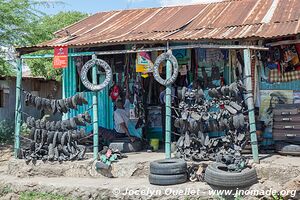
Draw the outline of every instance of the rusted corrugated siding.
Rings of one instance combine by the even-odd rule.
[[[37,47],[42,47],[63,45],[76,46],[85,46],[98,44],[143,41],[163,41],[168,40],[172,41],[210,39],[237,39],[254,37],[267,38],[291,35],[300,33],[300,0],[234,0],[216,3],[159,8],[126,10],[98,13],[55,33],[59,38],[38,45]]]

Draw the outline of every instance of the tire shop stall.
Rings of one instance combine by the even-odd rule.
[[[54,112],[64,113],[62,122],[50,122],[29,118],[26,122],[34,131],[32,139],[35,146],[24,155],[31,159],[49,159],[49,152],[52,151],[50,160],[57,159],[67,160],[82,159],[87,145],[82,144],[87,135],[93,137],[92,145],[95,159],[99,158],[99,150],[101,163],[110,165],[111,161],[123,157],[121,153],[112,151],[99,145],[103,128],[113,129],[113,118],[114,102],[119,96],[123,99],[127,97],[132,100],[129,111],[132,124],[128,127],[136,137],[151,144],[153,150],[157,150],[158,144],[165,147],[166,160],[151,162],[149,178],[150,183],[160,185],[176,184],[191,181],[206,181],[213,186],[244,187],[257,183],[257,176],[254,168],[249,167],[247,158],[241,152],[246,148],[252,153],[254,162],[259,163],[258,147],[267,150],[275,140],[296,141],[298,132],[287,133],[286,129],[296,129],[299,125],[298,119],[299,107],[293,104],[299,101],[299,43],[299,15],[296,8],[300,3],[294,0],[292,6],[282,1],[247,1],[243,0],[210,4],[117,11],[98,13],[55,33],[57,38],[37,46],[18,48],[20,56],[17,76],[16,133],[15,153],[20,151],[20,128],[22,116],[20,100],[24,99],[30,105],[40,109],[44,108]],[[30,53],[56,47],[68,47],[68,67],[63,70],[63,100],[38,99],[29,93],[23,95],[21,84],[22,76],[22,61],[28,59],[52,57],[54,55],[39,55]],[[186,161],[196,163],[203,161],[216,161],[204,170],[197,164],[187,166]],[[286,16],[279,15],[281,9],[289,10],[292,14]],[[35,155],[47,144],[48,149],[41,155]],[[211,10],[223,10],[221,15],[212,15]],[[291,148],[289,145],[279,142],[277,146]],[[288,119],[288,125],[281,124]],[[161,16],[169,16],[162,21]],[[296,27],[292,30],[284,27]],[[275,106],[279,103],[288,105]],[[235,13],[243,11],[240,16]],[[85,129],[77,128],[85,125]]]

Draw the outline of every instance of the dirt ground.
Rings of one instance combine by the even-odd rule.
[[[163,153],[147,153],[129,154],[127,158],[121,161],[114,166],[115,173],[118,178],[107,178],[101,175],[95,176],[80,173],[76,175],[75,171],[83,171],[80,167],[85,165],[89,161],[73,162],[60,164],[40,163],[36,166],[23,164],[26,162],[12,158],[13,152],[12,146],[1,147],[0,156],[0,199],[6,200],[11,199],[77,199],[158,199],[162,200],[167,199],[183,199],[187,200],[194,199],[231,199],[240,200],[277,199],[266,195],[253,196],[249,195],[235,198],[231,195],[224,196],[219,193],[213,193],[223,188],[213,188],[203,182],[188,183],[172,186],[158,186],[150,185],[147,176],[149,168],[149,162],[156,159],[165,157]],[[297,195],[292,198],[288,197],[283,199],[300,199],[300,157],[292,157],[276,155],[261,155],[261,164],[255,164],[259,178],[259,182],[249,188],[239,189],[240,190],[262,190],[266,191],[271,190],[282,191],[280,190],[297,191]],[[232,194],[236,194],[236,190],[232,190]],[[65,170],[70,173],[61,173]],[[61,169],[57,171],[53,169]]]
[[[12,157],[13,157],[13,147],[12,145],[8,145],[0,144],[0,173],[5,171],[6,167],[8,164],[9,159]]]
[[[0,144],[0,162],[4,162],[9,160],[13,155],[13,147],[12,145],[8,145]]]

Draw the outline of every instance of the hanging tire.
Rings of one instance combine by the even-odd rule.
[[[169,85],[175,82],[177,78],[179,69],[178,63],[176,58],[172,54],[169,50],[167,53],[164,53],[157,57],[157,58],[154,64],[154,70],[153,75],[156,81],[160,83],[162,85]],[[172,65],[173,70],[173,74],[172,74],[171,78],[170,78],[166,80],[162,79],[159,73],[159,67],[162,61],[170,61]]]
[[[255,169],[253,168],[247,168],[243,170],[240,172],[229,172],[227,166],[221,163],[212,163],[206,168],[205,173],[205,181],[209,184],[216,186],[223,187],[240,187],[238,188],[250,186],[256,183],[257,183],[257,174]]]
[[[187,164],[184,160],[178,159],[163,159],[165,160],[160,160],[151,162],[150,165],[150,172],[151,174],[164,175],[170,175],[181,174],[186,173],[187,169]]]
[[[84,65],[81,71],[80,77],[83,84],[86,88],[92,91],[99,91],[103,89],[108,85],[112,78],[112,71],[108,63],[103,60],[99,59],[91,59]],[[95,65],[102,67],[105,71],[106,75],[105,79],[102,83],[97,85],[93,84],[88,80],[87,75],[88,71]]]
[[[172,185],[184,183],[187,181],[187,175],[185,172],[184,174],[166,175],[150,174],[149,176],[149,180],[150,184],[157,185]]]
[[[287,155],[300,156],[300,145],[287,143],[285,142],[277,142],[276,144],[275,142],[275,147],[277,152],[284,155]]]

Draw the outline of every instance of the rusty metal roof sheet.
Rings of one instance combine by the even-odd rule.
[[[40,48],[64,45],[73,46],[92,46],[98,44],[107,44],[144,41],[172,41],[189,40],[212,39],[237,39],[254,37],[265,38],[293,35],[300,33],[300,0],[230,0],[216,3],[169,7],[126,10],[97,13],[91,16],[55,33],[57,38],[43,43],[34,47]]]

